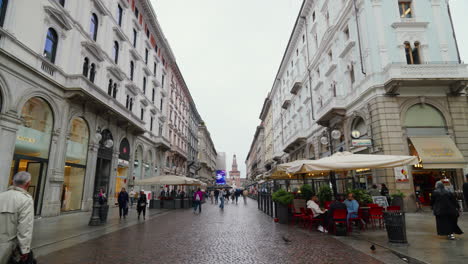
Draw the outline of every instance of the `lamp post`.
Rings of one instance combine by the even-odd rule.
[[[328,145],[328,146],[330,150],[330,155],[331,157],[334,153],[333,139],[338,140],[341,136],[341,131],[335,128],[331,129],[330,127],[327,127],[327,131],[326,135],[325,135],[320,138],[320,141],[322,145]],[[332,191],[336,199],[337,197],[337,187],[336,176],[334,171],[330,171],[330,175],[329,175],[331,186],[332,184]]]

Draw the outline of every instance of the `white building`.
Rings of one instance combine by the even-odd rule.
[[[385,183],[392,191],[401,190],[414,200],[414,190],[420,190],[426,201],[435,181],[447,176],[458,189],[463,181],[462,176],[468,154],[468,135],[466,89],[468,77],[467,65],[460,62],[455,35],[452,27],[448,1],[438,0],[356,0],[349,1],[329,0],[305,0],[301,9],[268,98],[272,102],[274,159],[286,162],[298,159],[317,159],[342,150],[361,153],[419,155],[422,161],[418,166],[408,168],[408,180],[396,181],[393,170],[365,170],[353,173],[355,181],[364,188],[373,183]],[[337,191],[345,191],[345,175],[340,175]],[[328,144],[321,144],[320,139],[327,143],[331,130],[336,130],[331,149]]]
[[[203,181],[207,183],[212,183],[214,180],[217,167],[217,161],[219,153],[216,152],[215,146],[211,138],[211,136],[203,120],[199,127],[198,134],[198,160],[200,164],[198,175],[201,179]]]
[[[70,1],[61,0],[11,1],[2,0],[0,7],[0,143],[2,149],[0,156],[0,191],[5,190],[11,181],[12,175],[18,171],[27,170],[32,174],[32,183],[29,191],[34,197],[36,214],[44,216],[57,215],[64,211],[87,210],[92,206],[93,196],[99,188],[104,188],[112,201],[121,187],[133,186],[133,180],[171,172],[171,162],[165,162],[168,149],[171,159],[176,152],[186,157],[187,149],[188,92],[169,45],[159,25],[149,0],[124,0],[106,1],[102,0]],[[183,118],[180,126],[173,121],[169,122],[172,127],[168,128],[167,116],[174,107]],[[185,172],[185,160],[179,159],[176,168]],[[169,138],[169,131],[175,131],[181,139]],[[171,97],[174,90],[183,95],[177,98]]]

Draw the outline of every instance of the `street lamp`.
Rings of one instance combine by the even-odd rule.
[[[332,156],[334,152],[333,140],[332,139],[336,140],[340,139],[341,135],[342,135],[341,131],[335,128],[331,129],[332,128],[328,127],[327,130],[328,133],[324,133],[324,134],[320,139],[320,141],[322,145],[326,145],[329,147],[330,151],[330,156]],[[337,188],[335,172],[334,171],[330,171],[330,175],[329,175],[331,186],[332,184],[332,190],[335,197],[336,199],[337,195]]]

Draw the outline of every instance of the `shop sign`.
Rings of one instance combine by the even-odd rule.
[[[352,146],[355,147],[363,147],[372,146],[372,140],[370,139],[353,139],[352,142]]]
[[[403,166],[401,167],[395,167],[394,170],[396,182],[399,183],[409,182],[408,175],[408,171],[407,166]]]

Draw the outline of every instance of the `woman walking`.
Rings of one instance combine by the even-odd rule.
[[[146,210],[147,202],[146,195],[143,190],[139,192],[141,193],[140,194],[137,203],[138,221],[140,218],[140,216],[143,211],[143,218],[145,221]]]
[[[224,189],[221,189],[219,193],[220,197],[219,196],[220,201],[220,205],[218,206],[222,209],[220,210],[224,210],[224,201],[226,193]]]
[[[443,183],[440,181],[436,183],[436,188],[432,196],[431,200],[431,204],[433,212],[436,218],[436,222],[437,232],[439,236],[447,236],[449,240],[454,240],[455,238],[454,234],[463,234],[457,223],[459,215],[460,208],[453,194],[446,189]]]
[[[194,195],[194,213],[196,213],[197,207],[199,210],[199,215],[201,212],[201,205],[203,198],[203,192],[198,188]]]

